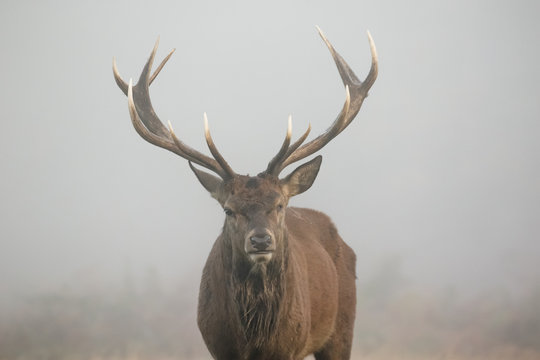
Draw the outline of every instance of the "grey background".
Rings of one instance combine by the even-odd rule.
[[[222,211],[197,182],[183,159],[143,141],[131,127],[125,98],[112,79],[111,60],[115,55],[123,78],[137,78],[158,36],[162,36],[158,60],[176,46],[176,53],[151,88],[154,107],[163,121],[171,120],[182,140],[205,152],[202,115],[206,110],[215,141],[236,172],[254,174],[263,169],[282,143],[288,114],[293,114],[293,127],[296,137],[311,123],[315,135],[325,130],[341,108],[345,93],[332,60],[314,27],[318,24],[360,77],[366,76],[371,59],[365,30],[371,30],[380,56],[380,75],[355,122],[321,152],[325,158],[314,188],[292,200],[292,204],[323,210],[332,217],[342,235],[358,254],[358,272],[361,280],[387,259],[398,259],[404,276],[412,283],[435,288],[451,287],[465,294],[499,288],[517,295],[539,280],[540,136],[539,3],[534,1],[280,1],[266,2],[244,1],[110,1],[104,2],[45,1],[39,2],[3,1],[0,6],[0,62],[2,127],[0,141],[0,303],[9,306],[21,296],[64,288],[115,287],[127,276],[142,277],[150,271],[157,274],[165,286],[183,286],[195,296],[200,270],[223,221]]]

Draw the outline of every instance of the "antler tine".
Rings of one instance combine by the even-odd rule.
[[[209,128],[207,115],[205,111],[204,116],[205,138],[209,149],[213,156],[228,176],[229,178],[233,178],[236,174],[225,160],[218,150],[211,136]]]
[[[302,136],[294,143],[290,146],[287,152],[284,157],[285,158],[286,158],[299,147],[301,146],[309,134],[311,130],[311,124],[308,124],[308,127]]]
[[[169,129],[166,128],[156,114],[152,106],[149,93],[149,85],[156,77],[173,54],[174,50],[168,54],[151,76],[149,75],[157,49],[159,42],[159,37],[145,66],[136,85],[132,85],[131,79],[128,85],[120,76],[116,65],[116,61],[113,58],[113,71],[115,79],[119,87],[128,97],[128,106],[132,122],[135,129],[143,139],[155,145],[168,150],[194,163],[204,167],[214,172],[224,179],[229,179],[234,173],[222,157],[219,161],[203,154],[185,144],[177,138],[169,122]],[[224,168],[221,164],[227,164]]]
[[[283,159],[285,155],[289,149],[292,133],[292,115],[289,115],[288,120],[288,124],[286,136],[281,147],[279,151],[269,163],[267,167],[266,173],[273,173],[275,169]]]
[[[231,176],[226,172],[223,169],[215,160],[205,156],[201,158],[199,152],[193,149],[181,141],[176,135],[172,126],[171,122],[169,120],[168,124],[170,133],[177,148],[183,154],[179,155],[190,161],[190,165],[192,161],[193,162],[210,170],[219,175],[223,179],[227,179]]]
[[[128,93],[128,85],[121,77],[118,71],[118,70],[115,57],[113,57],[113,72],[115,80],[117,84],[122,91],[127,97]]]
[[[275,175],[273,176],[278,176],[282,169],[282,165],[283,161],[289,157],[298,147],[300,147],[308,136],[311,130],[311,124],[308,125],[308,127],[302,136],[299,137],[293,144],[289,146],[292,130],[291,123],[292,125],[292,117],[293,116],[289,115],[289,126],[286,138],[279,152],[269,163],[265,173]]]
[[[360,81],[349,66],[324,35],[318,26],[317,28],[321,37],[326,44],[333,58],[346,89],[346,98],[345,103],[339,115],[328,129],[322,134],[313,140],[292,151],[283,161],[279,168],[278,174],[282,170],[287,166],[308,156],[319,150],[345,129],[352,121],[359,111],[365,98],[367,97],[369,90],[376,80],[378,72],[378,58],[374,42],[369,31],[368,36],[372,60],[371,68],[369,73],[364,81]]]
[[[162,61],[158,67],[156,69],[150,78],[149,83],[150,86],[165,65],[166,63],[171,57],[175,51],[177,49],[173,49]]]
[[[367,31],[368,38],[370,45],[370,49],[372,60],[372,62],[370,70],[364,82],[364,86],[369,90],[374,83],[378,75],[378,55],[374,41],[371,35],[370,31]]]
[[[128,85],[121,77],[118,70],[115,57],[113,57],[113,73],[117,84],[124,93],[126,95],[127,95],[128,89]],[[153,82],[166,63],[171,57],[175,51],[177,49],[173,49],[162,61],[158,67],[156,69],[150,78],[149,82],[149,86]]]

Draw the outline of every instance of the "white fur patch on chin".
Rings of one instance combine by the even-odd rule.
[[[248,255],[252,261],[258,263],[267,262],[271,260],[273,254],[271,253],[252,253]]]

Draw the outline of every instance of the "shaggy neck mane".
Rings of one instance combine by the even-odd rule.
[[[260,349],[264,346],[272,346],[273,335],[278,327],[285,289],[285,275],[288,263],[288,252],[286,248],[280,254],[276,253],[274,258],[266,264],[254,264],[246,259],[237,259],[233,262],[232,281],[232,295],[237,308],[239,318],[247,343],[252,350]]]

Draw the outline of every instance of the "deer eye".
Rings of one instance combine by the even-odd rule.
[[[224,208],[224,211],[227,216],[234,216],[234,212],[229,208]]]
[[[279,204],[277,207],[277,210],[278,212],[282,210],[283,209],[283,205]]]

